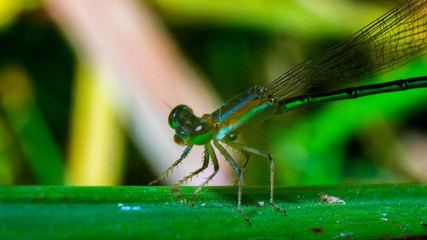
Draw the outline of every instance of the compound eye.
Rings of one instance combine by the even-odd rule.
[[[213,125],[206,122],[202,122],[194,128],[190,130],[189,135],[189,139],[193,144],[198,145],[204,145],[208,143],[213,139],[215,132]]]
[[[174,137],[174,142],[179,145],[185,145],[185,141],[182,139],[183,138],[175,134]]]
[[[237,138],[237,134],[231,133],[229,134],[227,134],[228,140],[229,141],[235,141]]]
[[[186,105],[181,104],[172,109],[170,113],[168,118],[168,122],[170,126],[172,129],[176,129],[178,126],[179,115],[186,111],[190,113],[192,113],[192,110]]]

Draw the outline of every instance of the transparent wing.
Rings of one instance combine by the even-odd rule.
[[[266,87],[269,93],[281,100],[301,94],[308,88],[312,87],[330,85],[335,85],[362,80],[397,68],[411,61],[425,53],[427,45],[426,39],[427,31],[427,0],[409,0],[391,10],[344,41],[330,48],[317,57],[309,61],[304,62],[294,67],[290,70],[271,83]]]

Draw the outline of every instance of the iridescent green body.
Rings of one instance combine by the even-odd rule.
[[[236,140],[237,134],[251,126],[255,125],[265,120],[274,116],[278,104],[274,99],[269,97],[266,91],[261,87],[255,87],[235,97],[223,105],[216,111],[212,115],[213,119],[215,119],[217,124],[217,132],[215,136],[215,140],[221,140],[225,138],[227,140]]]

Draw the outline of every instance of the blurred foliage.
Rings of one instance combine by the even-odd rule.
[[[157,11],[166,24],[174,39],[193,65],[209,78],[224,101],[244,90],[256,85],[263,85],[300,62],[317,54],[365,25],[395,5],[395,0],[380,4],[375,1],[285,1],[233,1],[225,3],[186,0],[178,2],[151,0],[151,7]],[[40,1],[0,1],[0,98],[0,185],[29,184],[64,184],[64,173],[70,171],[67,156],[73,156],[72,144],[84,144],[84,140],[72,143],[70,126],[76,127],[89,121],[72,114],[83,114],[74,108],[73,93],[78,87],[78,65],[73,50],[43,10]],[[276,175],[279,184],[293,185],[302,184],[329,184],[347,182],[384,182],[421,181],[426,179],[412,172],[414,163],[408,162],[402,141],[412,133],[419,132],[425,137],[427,127],[424,120],[427,115],[423,102],[427,99],[427,90],[412,90],[404,92],[328,104],[288,114],[246,131],[239,140],[273,154],[277,160]],[[137,154],[125,132],[114,126],[117,135],[124,134],[119,141],[123,149],[119,154],[125,163],[111,178],[116,180],[104,184],[145,184],[151,173],[146,168],[142,157]],[[426,74],[426,62],[421,60],[372,81],[387,81]],[[246,183],[251,184],[268,184],[268,163],[254,158],[247,169]],[[343,14],[351,14],[359,26],[340,20]],[[109,172],[104,168],[93,168],[86,171]],[[371,15],[362,14],[370,8],[374,9]],[[328,7],[317,2],[334,5]],[[135,168],[140,173],[137,177]],[[361,11],[350,11],[357,8]]]
[[[1,172],[8,173],[0,177],[0,184],[8,185],[13,184],[62,184],[64,180],[63,173],[63,156],[66,146],[69,100],[71,85],[72,57],[69,49],[61,38],[52,23],[40,9],[36,1],[2,1],[1,10],[7,18],[0,20],[3,24],[0,34],[0,62],[1,120],[2,124],[1,147]]]
[[[41,7],[41,2],[38,0],[15,0],[13,1],[1,1],[0,4],[0,28],[5,28],[9,25],[13,24],[16,21],[20,21],[17,19],[23,11],[29,11],[34,10]]]

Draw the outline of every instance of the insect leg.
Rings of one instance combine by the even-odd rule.
[[[238,211],[249,225],[251,224],[247,216],[242,212],[241,207],[242,188],[243,184],[243,176],[242,172],[235,161],[233,160],[231,156],[222,145],[217,142],[219,141],[214,141],[214,144],[215,146],[221,153],[230,164],[235,171],[239,178],[238,181],[238,200],[237,209]]]
[[[180,185],[187,181],[193,177],[197,175],[208,167],[209,163],[209,155],[211,155],[207,149],[207,147],[205,147],[203,163],[202,167],[193,172],[189,175],[185,177],[176,184],[176,185]]]
[[[239,143],[233,142],[226,142],[226,144],[233,148],[243,151],[244,151],[266,158],[270,160],[270,205],[277,209],[283,213],[283,215],[287,215],[286,214],[285,210],[276,204],[275,204],[273,200],[274,186],[274,161],[272,156],[268,153],[264,151],[247,146]]]
[[[191,206],[194,206],[194,203],[196,195],[209,181],[213,179],[213,177],[217,174],[219,170],[219,166],[217,158],[212,146],[210,143],[209,143],[205,145],[205,151],[207,151],[207,154],[204,155],[207,156],[207,159],[209,159],[209,155],[211,157],[214,168],[214,170],[212,174],[196,189],[192,196],[192,201]],[[204,158],[206,159],[206,157]]]
[[[191,150],[193,146],[194,145],[188,145],[185,149],[180,158],[176,161],[165,171],[161,174],[159,178],[153,181],[148,184],[149,186],[157,184],[159,182],[166,177],[168,173],[172,170],[180,163],[185,159]]]

